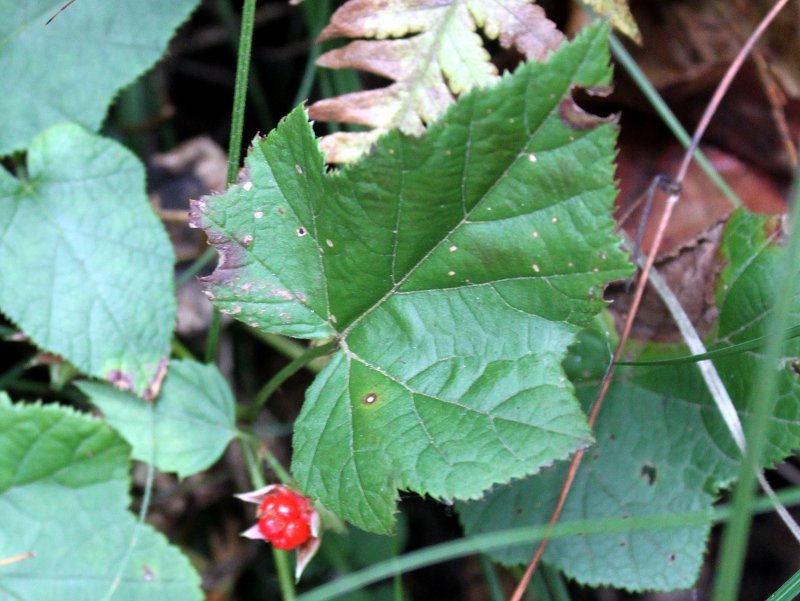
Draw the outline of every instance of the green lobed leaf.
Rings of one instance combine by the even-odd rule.
[[[0,156],[25,149],[39,132],[59,122],[74,121],[91,130],[98,130],[115,94],[138,77],[164,54],[167,43],[175,30],[198,4],[198,0],[171,0],[167,2],[155,0],[80,0],[71,5],[47,26],[46,21],[65,4],[65,0],[26,0],[22,2],[0,2],[0,88],[6,92],[0,96],[0,113],[5,117],[0,133]]]
[[[186,360],[171,362],[161,393],[154,403],[137,402],[136,398],[108,384],[84,382],[76,384],[103,413],[107,422],[117,430],[132,446],[132,456],[136,459],[151,463],[163,472],[176,472],[179,477],[185,477],[206,469],[218,460],[235,434],[235,402],[228,384],[215,366]]]
[[[586,454],[562,513],[563,520],[655,515],[710,508],[719,490],[730,485],[738,473],[739,453],[694,363],[651,367],[619,366],[595,427],[597,445]],[[583,585],[608,585],[634,590],[671,590],[693,586],[701,567],[710,525],[636,533],[596,535],[551,541],[543,558]],[[782,251],[771,234],[777,232],[774,220],[737,210],[726,225],[721,250],[727,265],[717,283],[717,301],[720,311],[717,347],[764,336],[764,320],[770,309],[772,287]],[[528,480],[494,490],[481,501],[458,506],[465,532],[473,534],[517,526],[548,523],[567,468],[562,464]],[[800,390],[795,366],[800,356],[800,342],[793,338],[787,343],[788,355],[776,373],[781,393],[771,422],[769,455],[764,465],[786,458],[800,443]],[[585,406],[592,402],[611,353],[597,333],[586,335],[567,364]],[[755,368],[754,349],[713,360],[744,422],[747,416],[747,402]],[[526,564],[533,554],[533,546],[494,553],[492,557],[507,564]],[[686,353],[673,345],[650,345],[641,359],[659,359]],[[794,323],[800,321],[800,290],[795,292]]]
[[[714,442],[703,427],[703,407],[686,399],[663,396],[626,379],[618,369],[595,427],[596,445],[586,452],[560,518],[564,522],[587,519],[644,517],[710,509],[714,497],[706,486],[714,463],[735,470],[735,463],[715,449]],[[691,587],[697,579],[711,523],[711,515],[705,525],[564,538],[550,541],[543,559],[577,581],[590,586],[610,585],[631,590],[668,590]],[[546,524],[554,509],[569,466],[562,462],[529,479],[493,490],[482,501],[458,504],[458,512],[466,533],[470,535],[524,525]],[[600,334],[584,334],[570,362],[581,367],[579,373],[571,373],[584,406],[588,408],[596,397],[598,385],[611,358]],[[491,552],[492,558],[508,565],[525,565],[531,560],[536,544]],[[579,384],[580,376],[588,370],[592,375]]]
[[[37,346],[64,357],[84,373],[109,380],[144,397],[154,397],[165,371],[176,313],[173,278],[173,251],[163,227],[149,205],[144,186],[144,168],[136,157],[116,142],[91,134],[71,123],[52,127],[35,138],[27,152],[27,177],[19,180],[0,168],[0,308]]]
[[[311,386],[295,427],[293,473],[305,492],[359,527],[378,532],[391,531],[398,488],[445,499],[478,497],[491,485],[530,474],[586,445],[591,439],[584,416],[559,363],[578,332],[603,308],[602,289],[608,281],[631,272],[612,230],[614,126],[581,112],[570,97],[573,86],[602,87],[610,82],[606,28],[592,28],[542,64],[526,64],[493,88],[468,94],[421,138],[388,133],[370,156],[341,172],[325,173],[322,158],[303,110],[297,108],[266,140],[256,140],[246,163],[252,181],[193,204],[192,224],[204,228],[222,256],[217,270],[206,281],[208,297],[224,312],[260,329],[305,338],[337,336],[341,348]]]
[[[56,599],[95,599],[114,598],[143,601],[156,598],[166,601],[186,601],[202,598],[199,577],[185,557],[151,526],[137,523],[135,516],[128,511],[130,488],[128,446],[110,427],[87,416],[57,405],[12,405],[7,396],[0,394],[0,559],[33,551],[34,557],[0,567],[0,597],[30,601]]]

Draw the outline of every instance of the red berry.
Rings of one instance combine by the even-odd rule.
[[[263,499],[259,506],[258,513],[258,528],[262,535],[278,549],[293,549],[307,541],[310,535],[310,523],[312,511],[307,498],[283,487],[272,492]]]
[[[310,535],[310,530],[309,526],[305,521],[292,521],[287,523],[281,534],[271,539],[271,543],[277,548],[287,550],[293,549],[306,542]]]
[[[282,519],[274,517],[263,517],[258,522],[259,529],[264,536],[268,540],[280,535],[285,528],[287,523]]]

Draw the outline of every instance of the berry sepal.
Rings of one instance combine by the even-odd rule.
[[[272,484],[257,490],[235,495],[240,500],[258,505],[256,513],[257,523],[240,534],[247,538],[269,542],[276,548],[287,550],[295,549],[296,555],[295,577],[297,581],[319,547],[321,539],[320,520],[319,515],[308,498],[281,484]]]

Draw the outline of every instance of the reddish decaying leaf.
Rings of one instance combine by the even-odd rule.
[[[320,36],[320,41],[341,37],[364,38],[323,54],[317,64],[330,68],[355,68],[385,77],[395,82],[384,88],[356,92],[320,101],[308,107],[310,116],[317,120],[359,124],[373,127],[373,131],[340,133],[323,138],[321,145],[330,163],[350,162],[365,152],[381,134],[396,128],[406,133],[418,135],[450,106],[460,93],[492,83],[499,76],[477,31],[480,27],[487,38],[498,39],[503,47],[516,49],[529,59],[541,60],[560,46],[563,36],[546,17],[542,8],[527,0],[350,0],[337,10]]]

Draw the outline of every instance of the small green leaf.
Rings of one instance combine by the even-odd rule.
[[[736,477],[741,456],[694,363],[619,367],[600,414],[595,433],[598,445],[587,452],[562,513],[563,520],[656,515],[710,507],[719,490],[730,485]],[[693,586],[702,563],[709,525],[617,535],[597,535],[552,541],[543,557],[580,583],[595,586],[607,584],[632,590],[671,590]],[[726,226],[721,249],[726,266],[717,283],[717,302],[720,312],[718,332],[711,349],[763,337],[765,320],[771,309],[775,278],[781,266],[783,249],[776,243],[780,232],[776,220],[737,210]],[[480,502],[461,505],[459,511],[467,533],[474,534],[509,527],[547,523],[564,480],[564,465],[544,474],[495,490]],[[800,446],[800,342],[794,337],[787,342],[787,355],[776,371],[779,389],[778,403],[772,418],[765,466],[784,459]],[[566,365],[585,405],[592,402],[611,355],[597,335],[586,335]],[[747,419],[749,394],[758,362],[752,357],[759,349],[749,349],[734,355],[716,356],[714,362],[743,422]],[[656,360],[685,354],[685,349],[670,345],[650,345],[639,359]],[[532,552],[531,548],[492,554],[505,563],[528,563]],[[794,293],[793,322],[800,323],[800,289]]]
[[[0,2],[0,89],[5,91],[0,97],[0,113],[5,117],[0,132],[0,156],[26,148],[37,133],[59,122],[74,121],[91,130],[98,130],[114,95],[122,88],[132,82],[164,54],[168,40],[197,4],[199,0],[171,0],[167,2],[155,0],[79,0],[70,6],[47,26],[46,21],[64,4],[66,0],[26,0],[22,2]]]
[[[127,444],[105,424],[67,408],[55,405],[12,405],[6,396],[0,394],[0,559],[31,552],[33,557],[0,567],[0,594],[5,598],[32,600],[43,599],[99,599],[112,598],[136,600],[188,601],[202,598],[199,577],[185,557],[151,526],[139,523],[128,510],[130,482]]]
[[[149,205],[144,186],[144,170],[139,160],[120,144],[91,134],[76,125],[62,124],[49,129],[34,140],[28,151],[27,179],[16,179],[0,167],[0,308],[39,347],[64,357],[84,373],[103,378],[143,396],[153,398],[165,371],[176,313],[173,287],[173,252],[163,227]]]
[[[186,477],[207,468],[217,461],[235,434],[235,402],[230,388],[216,367],[191,361],[172,361],[161,393],[154,403],[143,403],[128,393],[123,392],[110,385],[92,382],[82,382],[77,385],[105,415],[106,421],[118,431],[132,446],[132,456],[136,459],[154,464],[160,471],[177,473],[179,477]]]
[[[362,529],[390,532],[398,488],[446,499],[476,497],[495,484],[528,475],[589,443],[588,426],[559,363],[577,334],[601,308],[604,284],[631,272],[613,232],[615,126],[582,112],[571,98],[573,88],[605,86],[610,82],[606,28],[596,26],[562,48],[547,64],[527,64],[493,88],[468,94],[420,139],[390,132],[364,160],[340,172],[328,174],[304,112],[296,109],[266,140],[257,140],[246,161],[251,181],[193,205],[192,224],[204,228],[221,255],[219,268],[206,280],[209,297],[223,311],[257,328],[305,338],[337,336],[341,348],[311,386],[295,428],[293,473],[305,492]]]

